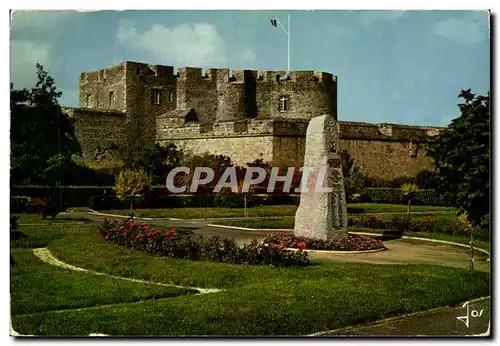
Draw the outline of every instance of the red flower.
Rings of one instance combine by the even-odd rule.
[[[113,230],[115,233],[119,231],[118,228],[114,228]]]
[[[298,241],[297,246],[299,249],[303,249],[306,248],[307,244],[304,242],[299,242]]]
[[[109,235],[107,235],[103,238],[107,241],[109,240]]]
[[[171,236],[171,232],[168,232],[168,231],[164,233],[165,238],[166,237],[170,237]]]
[[[142,226],[144,230],[151,230],[151,226],[147,224],[143,224]]]
[[[44,201],[39,198],[31,198],[31,203],[37,205],[44,206],[47,204]]]

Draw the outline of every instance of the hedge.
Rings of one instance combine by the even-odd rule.
[[[401,192],[401,188],[363,188],[356,191],[360,195],[356,202],[388,203],[389,204],[407,204],[408,200]],[[446,204],[437,191],[433,189],[422,189],[412,201],[411,203],[415,205],[446,205]]]
[[[244,207],[245,201],[243,195],[216,196],[212,195],[168,195],[165,187],[154,187],[148,195],[135,200],[135,208],[163,208],[186,207],[227,207],[240,208]],[[130,207],[130,201],[115,198],[113,186],[66,186],[61,189],[65,207],[89,207],[96,210],[117,209],[126,209]],[[364,202],[398,204],[406,204],[407,200],[402,194],[400,188],[363,188],[358,191],[360,197],[354,201],[349,199],[348,202]],[[257,195],[247,195],[246,202],[247,208],[261,205],[299,205],[300,195],[275,194],[277,195],[255,194]],[[20,196],[37,197],[44,200],[59,194],[59,189],[46,186],[35,186],[11,186],[11,196]],[[411,203],[415,205],[446,205],[437,192],[431,189],[423,189]]]
[[[61,188],[63,200],[66,207],[76,207],[89,206],[90,202],[92,196],[103,194],[105,190],[109,194],[113,194],[113,187],[107,186],[66,186]],[[42,186],[29,185],[25,186],[11,186],[10,196],[21,196],[36,197],[46,201],[47,200],[58,196],[59,192],[59,188],[56,188],[48,186]]]
[[[193,208],[200,207],[212,207],[243,208],[245,205],[245,198],[241,195],[216,196],[212,195],[164,195],[153,198],[150,196],[142,197],[134,199],[134,207],[138,209],[151,208],[176,208],[189,207]],[[299,196],[287,195],[247,195],[246,202],[246,207],[253,207],[265,205],[288,205],[293,204],[298,205],[299,201]],[[94,196],[91,201],[90,208],[96,210],[122,209],[126,209],[130,208],[130,201],[113,198],[105,198],[102,196]]]

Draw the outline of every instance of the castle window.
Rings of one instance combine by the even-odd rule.
[[[136,69],[136,75],[141,75],[141,69],[142,68],[138,67]]]
[[[114,93],[112,90],[109,94],[109,106],[110,108],[113,107],[114,101]]]
[[[91,94],[87,94],[86,96],[85,105],[88,109],[89,108],[91,107]]]
[[[173,102],[173,94],[170,90],[168,93],[168,102]]]
[[[283,96],[281,97],[280,98],[280,103],[279,108],[280,112],[284,112],[288,111],[288,98],[284,96]]]
[[[153,89],[153,104],[155,104],[159,105],[160,103],[160,97],[161,95],[160,90],[156,89]]]

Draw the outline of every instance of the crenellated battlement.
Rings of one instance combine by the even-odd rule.
[[[157,77],[161,79],[175,79],[190,82],[199,82],[208,81],[220,83],[241,83],[245,82],[245,72],[247,75],[253,75],[256,82],[302,83],[313,82],[325,82],[336,81],[336,77],[330,73],[319,71],[292,71],[288,72],[281,70],[245,70],[237,69],[233,70],[225,68],[209,68],[206,73],[201,72],[203,68],[183,66],[178,68],[175,74],[175,66],[163,65],[152,65],[144,63],[130,61],[126,61],[100,70],[96,70],[80,73],[80,83],[102,83],[108,80],[114,80],[126,77],[127,72],[132,75]]]

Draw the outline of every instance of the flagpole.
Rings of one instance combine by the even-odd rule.
[[[287,31],[288,37],[288,60],[287,58],[288,74],[290,71],[290,16],[288,13],[288,33]]]
[[[274,26],[276,26],[278,24],[287,35],[288,40],[287,59],[287,68],[289,73],[290,71],[290,15],[288,15],[288,30],[283,26],[277,17],[275,17],[275,22]]]

